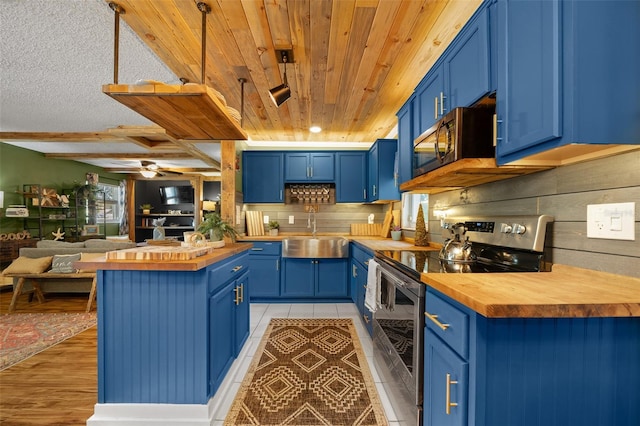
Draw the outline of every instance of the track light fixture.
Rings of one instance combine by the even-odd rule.
[[[284,65],[283,84],[277,86],[273,88],[269,91],[270,96],[275,105],[278,107],[286,101],[291,97],[291,91],[288,85],[286,67],[287,63],[289,59],[289,51],[285,50],[277,50],[276,52],[280,54],[281,61]]]

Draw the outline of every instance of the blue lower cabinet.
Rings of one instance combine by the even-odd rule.
[[[250,280],[252,284],[251,291],[251,299],[254,300],[272,299],[280,297],[281,251],[281,242],[260,242],[254,241],[252,249],[249,250]]]
[[[197,271],[130,271],[98,270],[98,403],[206,404],[215,392],[249,333],[249,306],[248,255],[244,252]]]
[[[468,425],[473,426],[540,426],[590,425],[629,426],[640,424],[640,408],[637,391],[640,387],[640,317],[576,318],[486,318],[428,287],[425,303],[426,310],[424,388],[424,426]],[[444,331],[436,322],[449,325]]]
[[[298,258],[282,258],[282,276],[281,297],[286,298],[312,298],[321,299],[348,298],[350,293],[347,279],[348,259],[320,259]]]

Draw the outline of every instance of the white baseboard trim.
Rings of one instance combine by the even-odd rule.
[[[94,415],[87,420],[86,426],[157,426],[161,425],[172,426],[210,426],[213,422],[213,398],[206,404],[148,404],[116,403],[94,404]]]

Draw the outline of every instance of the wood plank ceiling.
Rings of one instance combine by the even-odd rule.
[[[371,142],[388,134],[396,124],[396,112],[407,99],[416,85],[480,4],[477,0],[205,0],[211,11],[207,16],[205,83],[223,94],[229,106],[241,110],[240,78],[246,78],[243,126],[252,141],[296,141]],[[192,82],[201,83],[201,49],[202,15],[194,0],[116,0],[126,12],[120,16],[176,75]],[[283,65],[278,63],[276,49],[293,49],[294,63],[287,65],[287,74],[293,97],[278,108],[270,100],[268,90],[282,83]],[[313,124],[324,130],[317,135],[307,130]]]

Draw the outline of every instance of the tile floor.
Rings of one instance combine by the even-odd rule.
[[[388,399],[379,376],[376,371],[373,361],[373,349],[371,339],[361,321],[356,306],[350,303],[296,304],[269,304],[251,303],[251,312],[250,336],[241,353],[234,363],[213,400],[215,426],[222,425],[224,420],[251,362],[263,335],[271,318],[352,318],[365,353],[381,400],[390,426],[396,426],[400,425]]]

